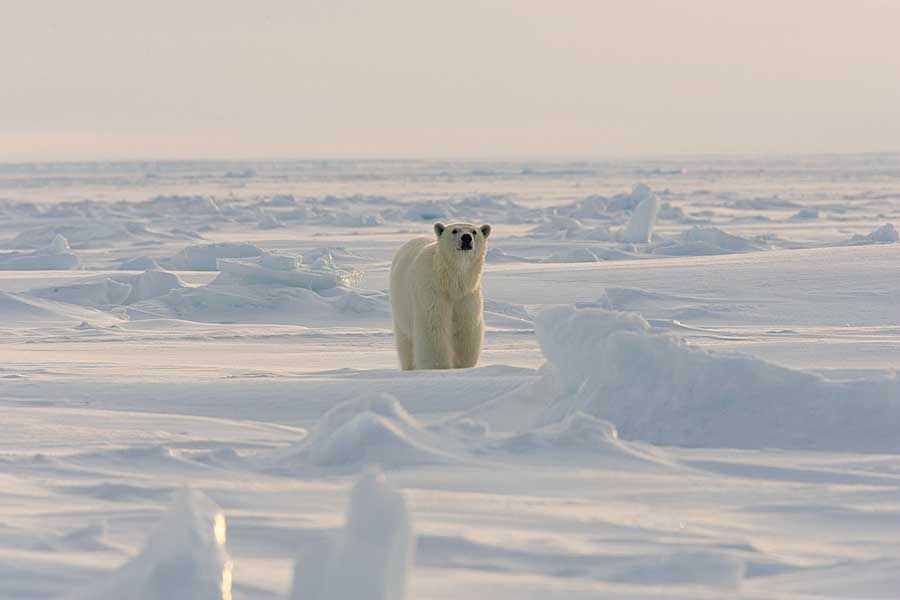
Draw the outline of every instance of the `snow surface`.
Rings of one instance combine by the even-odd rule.
[[[408,575],[413,563],[415,548],[412,519],[403,496],[388,486],[382,473],[376,468],[369,468],[363,473],[351,492],[345,525],[337,539],[325,541],[321,548],[308,549],[295,561],[291,600],[405,600]]]
[[[119,600],[125,598],[140,600],[232,600],[232,564],[225,551],[226,535],[226,521],[221,509],[198,491],[186,489],[178,492],[171,507],[150,536],[141,552],[111,575],[72,597],[87,600]]]
[[[246,599],[333,598],[543,598],[750,599],[896,598],[900,583],[900,282],[899,278],[900,158],[893,155],[590,162],[214,162],[0,165],[0,598],[223,598]],[[439,219],[492,223],[493,233],[484,277],[486,334],[483,358],[474,370],[402,372],[397,368],[386,288],[392,252]]]

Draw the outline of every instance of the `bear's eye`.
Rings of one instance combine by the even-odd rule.
[[[452,234],[454,234],[454,235],[458,233],[458,231],[459,230],[456,229],[452,230]]]
[[[473,230],[472,233],[473,236],[477,236],[477,231]]]

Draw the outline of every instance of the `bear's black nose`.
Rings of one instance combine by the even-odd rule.
[[[472,238],[471,234],[465,233],[460,237],[461,245],[461,249],[471,249]]]

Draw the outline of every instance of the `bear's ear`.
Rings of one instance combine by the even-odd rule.
[[[487,239],[491,233],[492,228],[489,224],[485,224],[481,226],[480,230],[482,233],[485,239]]]
[[[437,237],[440,238],[446,227],[443,223],[439,222],[438,222],[434,224],[434,231]]]

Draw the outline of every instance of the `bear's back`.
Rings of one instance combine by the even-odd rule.
[[[422,273],[415,273],[423,270],[430,271],[431,260],[437,244],[434,240],[424,237],[419,237],[406,242],[395,254],[392,263],[390,275],[390,292],[391,304],[395,327],[401,332],[407,335],[411,335],[412,323],[415,311],[414,290],[418,281],[429,276]]]
[[[428,246],[437,246],[435,241],[426,237],[419,237],[406,242],[395,254],[392,262],[391,275],[393,281],[395,273],[398,275],[411,269],[417,258]]]

